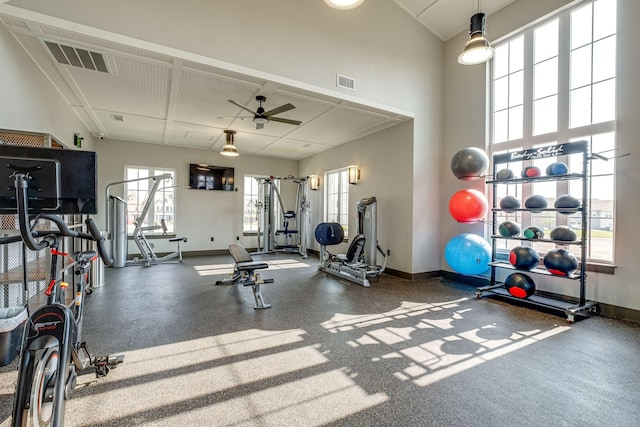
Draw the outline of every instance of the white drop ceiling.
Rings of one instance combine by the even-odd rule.
[[[492,14],[517,0],[391,0],[416,19],[419,22],[442,40],[447,41],[461,32],[469,28],[470,17],[477,12],[482,12],[488,15]]]
[[[92,134],[111,139],[220,151],[225,142],[224,129],[237,130],[235,141],[239,153],[298,160],[411,119],[410,113],[391,111],[387,108],[353,101],[353,97],[322,94],[290,84],[279,83],[272,79],[256,77],[205,63],[131,45],[114,40],[79,33],[45,23],[26,20],[20,17],[0,14],[0,19],[86,126]],[[470,16],[477,11],[477,0],[392,0],[444,41],[467,28]],[[109,73],[60,64],[46,46],[45,41],[99,53],[104,57]],[[303,122],[298,126],[271,121],[259,130],[246,111],[228,102],[234,100],[254,111],[258,108],[257,95],[267,96],[264,105],[266,112],[289,102],[296,107],[275,116]],[[483,12],[492,13],[514,0],[482,0]]]

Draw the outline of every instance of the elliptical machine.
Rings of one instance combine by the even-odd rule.
[[[357,205],[358,217],[358,233],[352,240],[345,254],[331,254],[325,247],[342,243],[344,239],[344,230],[340,224],[335,222],[319,223],[315,230],[315,239],[321,246],[320,263],[317,269],[366,287],[370,287],[370,279],[377,278],[384,272],[388,256],[378,243],[377,238],[377,201],[375,197],[368,197],[360,200]],[[384,258],[383,265],[377,265],[377,256],[379,252]]]

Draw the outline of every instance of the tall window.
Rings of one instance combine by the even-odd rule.
[[[585,2],[574,8],[562,11],[554,16],[511,37],[496,46],[496,53],[491,65],[491,152],[495,154],[580,140],[588,141],[591,153],[613,157],[615,153],[616,104],[616,0],[595,0]],[[588,245],[588,260],[613,262],[614,212],[615,191],[614,184],[615,160],[591,160],[589,164],[590,185],[588,202],[590,211]],[[550,200],[565,193],[582,200],[582,184],[577,181],[560,181],[556,183],[538,183],[526,189],[521,186],[509,186],[509,191],[523,200],[532,194],[542,194]],[[524,213],[515,219],[522,221],[522,226],[537,225],[543,227],[553,224],[567,225],[579,229],[579,216],[556,215],[552,213],[530,215]],[[569,172],[582,172],[579,156],[571,156],[568,160]],[[519,172],[527,163],[509,164],[510,169]],[[543,170],[552,159],[532,162]],[[508,249],[518,242],[506,241],[504,249]],[[573,248],[579,257],[579,249]]]
[[[171,178],[165,179],[156,179],[160,182],[147,210],[146,214],[139,225],[143,227],[152,227],[144,231],[147,235],[164,233],[163,223],[166,228],[166,233],[175,234],[175,189],[174,185],[175,171],[171,169],[162,169],[128,166],[125,170],[127,183],[125,188],[128,214],[127,225],[128,232],[132,233],[134,229],[134,223],[143,214],[143,210],[148,200],[154,181],[152,177],[168,174]]]
[[[264,200],[260,200],[259,195],[260,191],[259,190],[260,183],[259,182],[259,177],[244,175],[244,182],[243,215],[243,232],[248,233],[254,233],[258,231],[259,218],[258,217],[263,208]]]
[[[330,222],[335,222],[340,223],[344,231],[345,239],[348,239],[349,184],[348,177],[348,169],[346,168],[325,173],[325,217],[325,221]]]

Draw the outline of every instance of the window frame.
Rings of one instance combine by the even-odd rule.
[[[156,191],[154,203],[149,209],[146,216],[140,225],[144,230],[145,237],[168,236],[176,236],[176,208],[177,204],[176,199],[175,183],[176,179],[176,169],[167,167],[158,167],[134,165],[125,165],[124,171],[125,177],[125,182],[124,191],[127,208],[127,234],[131,236],[134,228],[133,224],[139,211],[143,206],[148,193],[152,186],[152,177],[162,175],[168,173],[172,174],[172,179],[164,182],[160,182]],[[137,203],[133,206],[130,200],[130,193],[145,193],[142,200]],[[160,225],[163,218],[165,219],[167,226],[166,235]],[[167,211],[167,195],[171,194],[172,203]],[[158,198],[162,200],[162,208],[159,212],[156,207]],[[136,171],[135,178],[131,178],[130,171]],[[142,171],[146,172],[146,176],[141,176]],[[149,223],[153,216],[153,226]],[[167,220],[167,214],[170,214],[169,220]]]
[[[614,33],[598,38],[592,37],[590,42],[579,46],[572,50],[571,41],[571,25],[572,13],[586,7],[591,7],[591,15],[592,35],[594,18],[593,10],[599,0],[589,0],[562,8],[552,15],[543,18],[494,42],[495,50],[503,49],[519,37],[523,38],[522,53],[523,57],[522,110],[522,137],[509,139],[511,118],[507,119],[506,140],[496,142],[496,112],[505,110],[496,110],[496,105],[504,105],[504,100],[500,103],[495,99],[496,81],[504,75],[495,76],[496,60],[502,60],[496,57],[487,63],[487,121],[489,128],[487,135],[488,152],[490,156],[501,152],[514,151],[547,145],[553,145],[580,140],[587,140],[591,150],[595,141],[611,135],[614,151],[616,144],[617,113],[615,109],[616,98],[614,94],[614,106],[613,119],[593,124],[594,107],[590,112],[591,124],[571,128],[571,83],[572,71],[571,66],[572,52],[590,45],[592,53],[596,43],[613,37],[613,41],[617,43],[617,21]],[[551,95],[557,97],[556,131],[535,134],[534,100],[535,88],[535,45],[534,35],[536,30],[554,21],[558,20],[557,84],[556,93]],[[587,263],[613,265],[615,260],[615,167],[611,167],[611,172],[605,174],[593,173],[596,168],[589,165],[588,171],[589,183],[595,178],[610,177],[613,181],[613,194],[611,219],[607,210],[604,215],[614,232],[611,238],[611,259],[601,259],[587,254]],[[581,87],[589,86],[593,93],[593,87],[599,83],[610,80],[617,84],[617,70],[613,70],[613,77],[601,80],[594,80],[593,75],[594,58],[591,54],[591,78],[588,84]],[[591,240],[593,222],[602,218],[594,216],[590,209],[588,221],[588,235],[584,240]],[[559,180],[556,190],[556,195],[565,194],[569,191],[569,184]],[[518,190],[523,201],[530,195],[522,191],[533,191],[530,187]],[[529,216],[524,215],[522,227],[526,229],[528,225]],[[592,205],[592,189],[590,184],[588,206]],[[559,224],[570,221],[558,215]],[[518,99],[507,91],[506,99]],[[615,151],[606,156],[612,158]],[[508,109],[518,105],[507,105]],[[536,64],[549,60],[548,57]],[[586,247],[591,251],[591,243]],[[609,164],[616,161],[609,159]],[[507,251],[504,247],[499,252]],[[513,59],[508,57],[508,63]]]
[[[341,224],[344,232],[344,241],[348,241],[349,235],[349,191],[350,187],[349,180],[348,167],[345,167],[325,172],[324,175],[324,208],[323,217],[325,222],[337,222]],[[330,197],[336,194],[336,212],[332,212]],[[337,192],[330,193],[331,191],[333,177],[337,177]]]
[[[246,228],[247,224],[246,219],[250,217],[252,218],[256,218],[257,212],[255,202],[250,205],[247,202],[247,195],[249,195],[252,200],[260,201],[261,191],[260,185],[264,185],[259,181],[269,177],[265,176],[249,174],[245,174],[243,178],[243,235],[248,236],[257,235],[261,220],[258,218],[254,223],[252,220],[251,224],[256,224],[255,228]],[[252,191],[254,184],[256,192],[247,193],[247,181],[250,179],[251,184],[250,186]],[[261,203],[265,203],[263,199]],[[263,205],[262,209],[264,209]]]

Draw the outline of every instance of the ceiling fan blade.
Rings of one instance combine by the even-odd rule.
[[[229,100],[227,101],[245,110],[252,114],[254,114],[256,113],[252,110],[240,104],[235,101],[231,100]]]
[[[269,111],[263,113],[263,115],[269,117],[295,108],[295,106],[290,103],[281,106],[273,109]]]
[[[282,123],[294,125],[299,125],[303,122],[300,121],[288,119],[281,118],[275,117],[269,117],[269,121]]]

